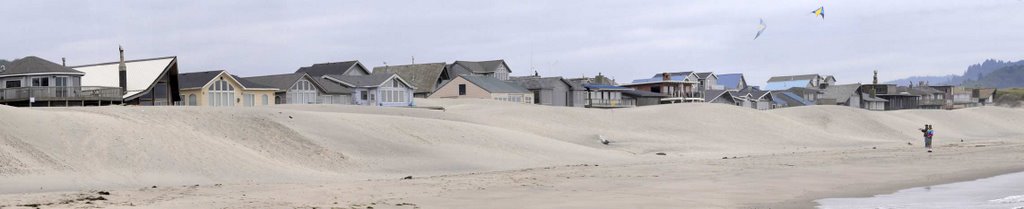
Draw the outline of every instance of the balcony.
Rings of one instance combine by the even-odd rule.
[[[29,102],[30,98],[34,98],[35,102],[51,102],[86,101],[121,102],[123,94],[122,89],[118,87],[70,86],[72,87],[20,87],[0,89],[0,102],[4,103],[21,102]]]
[[[586,100],[585,105],[586,107],[595,108],[619,108],[634,107],[635,105],[634,100],[612,99],[593,99],[589,100]]]

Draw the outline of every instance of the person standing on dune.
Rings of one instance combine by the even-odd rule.
[[[933,130],[931,125],[926,124],[924,129],[919,129],[923,134],[925,141],[925,147],[929,150],[926,152],[932,152],[931,146],[934,133],[934,130]]]
[[[917,130],[921,130],[922,135],[926,136],[925,137],[925,148],[929,150],[928,151],[930,154],[932,151],[932,135],[936,132],[932,130],[932,125],[925,124],[925,128],[920,128]]]

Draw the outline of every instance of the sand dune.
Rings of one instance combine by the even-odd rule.
[[[33,109],[0,107],[0,193],[31,193],[142,187],[152,185],[224,184],[237,186],[237,190],[227,192],[251,191],[253,184],[344,185],[369,185],[354,182],[369,179],[396,179],[406,176],[439,176],[481,173],[479,177],[461,177],[463,181],[489,181],[488,172],[516,171],[520,175],[545,175],[519,170],[578,164],[614,166],[602,173],[621,173],[637,168],[648,173],[673,172],[683,168],[658,170],[649,166],[667,163],[672,165],[704,167],[723,156],[762,156],[822,152],[823,164],[844,162],[842,153],[876,147],[915,151],[905,143],[920,145],[920,133],[915,130],[926,123],[933,124],[938,131],[937,143],[941,146],[953,146],[962,140],[1017,147],[1024,136],[1024,110],[992,107],[945,111],[918,110],[879,112],[833,106],[815,106],[762,111],[717,104],[680,104],[609,110],[520,105],[483,100],[419,100],[419,105],[444,107],[444,111],[414,108],[379,108],[354,106],[288,105],[266,108],[142,107],[42,108]],[[708,171],[729,168],[756,168],[762,164],[779,164],[770,159],[754,160],[752,165],[710,166]],[[726,199],[705,203],[709,207],[727,207],[751,203]],[[1012,170],[1016,166],[992,164],[975,174]],[[659,202],[655,201],[650,206],[679,206],[678,201]],[[614,141],[609,145],[599,144],[597,134]],[[288,190],[314,190],[301,186],[283,186]],[[227,205],[261,205],[226,201]],[[32,200],[31,195],[6,197]],[[902,162],[888,162],[885,166],[898,167]],[[467,198],[471,193],[446,193]],[[618,195],[639,195],[643,192],[625,192]],[[557,184],[557,178],[547,178],[546,183]],[[656,179],[634,185],[658,183]],[[438,199],[442,202],[455,203],[454,199]],[[668,155],[655,158],[658,151]],[[393,181],[373,186],[388,186]],[[586,182],[597,186],[603,182]],[[289,207],[303,206],[292,202]]]

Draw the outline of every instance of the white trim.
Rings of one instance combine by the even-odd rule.
[[[84,77],[85,73],[63,72],[44,72],[42,73],[26,73],[16,74],[4,75],[0,75],[0,78],[12,77],[25,76],[29,76],[50,75],[80,75]]]
[[[329,80],[340,83],[340,84],[355,88],[356,86],[340,80],[327,75],[323,75],[321,78],[328,80]]]

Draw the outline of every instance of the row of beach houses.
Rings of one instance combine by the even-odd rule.
[[[14,106],[96,106],[109,105],[247,107],[283,104],[327,104],[381,106],[415,106],[416,98],[488,99],[512,103],[594,108],[621,108],[674,103],[714,103],[739,106],[761,110],[812,105],[840,105],[871,110],[929,109],[951,109],[987,105],[993,102],[996,89],[970,88],[922,83],[905,86],[877,83],[877,73],[872,84],[838,84],[834,76],[813,74],[770,77],[764,87],[748,86],[742,73],[719,74],[712,72],[664,72],[621,84],[598,73],[595,77],[570,78],[541,76],[535,72],[527,76],[512,76],[512,69],[502,60],[480,61],[462,61],[386,66],[368,68],[358,61],[335,62],[314,64],[278,74],[246,77],[236,76],[225,70],[179,73],[177,56],[126,60],[123,48],[119,49],[121,58],[112,62],[73,66],[67,66],[62,59],[61,64],[33,56],[26,57],[0,66],[0,104]]]

